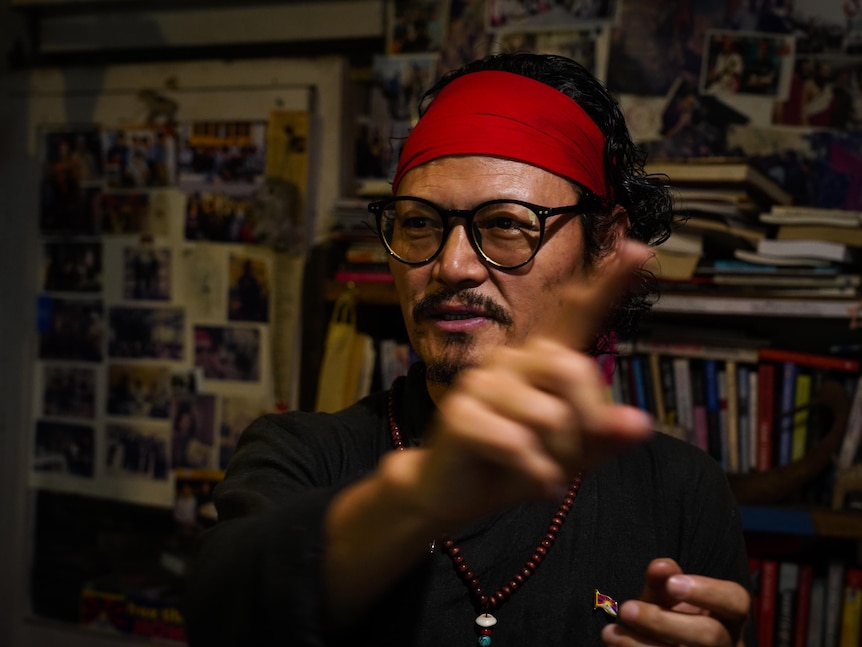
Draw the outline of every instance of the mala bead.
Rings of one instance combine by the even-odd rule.
[[[490,647],[492,630],[498,620],[488,611],[498,608],[513,594],[522,587],[547,556],[563,524],[572,508],[584,478],[579,474],[570,485],[559,507],[554,514],[543,537],[522,568],[514,575],[510,581],[495,592],[486,595],[475,572],[468,564],[460,549],[449,536],[441,538],[439,544],[443,552],[447,554],[460,578],[469,591],[474,603],[482,613],[475,620],[479,628],[478,647]],[[402,434],[395,417],[395,403],[405,380],[403,376],[395,380],[390,391],[388,403],[388,416],[393,448],[399,452],[405,449]]]

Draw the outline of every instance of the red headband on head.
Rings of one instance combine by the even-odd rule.
[[[551,86],[518,74],[498,71],[483,71],[464,75],[449,83],[434,99],[409,136],[402,151],[393,181],[393,193],[407,172],[417,166],[438,158],[451,155],[486,155],[510,159],[530,164],[579,183],[600,197],[607,198],[603,160],[605,138],[599,128],[576,102]]]

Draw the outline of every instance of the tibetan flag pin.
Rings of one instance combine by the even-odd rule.
[[[594,609],[600,609],[610,616],[614,617],[618,617],[618,605],[617,601],[608,596],[601,593],[596,588],[595,593]]]

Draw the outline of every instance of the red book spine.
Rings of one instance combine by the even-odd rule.
[[[761,347],[758,352],[760,361],[782,362],[791,362],[797,365],[856,373],[859,371],[859,361],[853,359],[838,357],[830,355],[823,355],[766,347]]]
[[[796,624],[794,630],[794,647],[806,647],[808,639],[808,626],[810,619],[811,589],[813,580],[814,570],[813,565],[809,564],[800,564],[796,611]]]
[[[758,645],[769,646],[774,645],[775,629],[777,585],[778,575],[778,562],[774,559],[764,559],[761,564],[760,609],[758,619]]]
[[[757,430],[757,447],[756,468],[760,471],[770,470],[772,466],[773,444],[773,430],[775,365],[767,363],[760,363],[758,367],[758,407]]]

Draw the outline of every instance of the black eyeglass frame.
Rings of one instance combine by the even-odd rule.
[[[399,262],[413,266],[423,265],[432,261],[439,255],[445,245],[452,227],[450,223],[450,218],[463,218],[470,242],[479,255],[489,264],[497,268],[510,270],[522,267],[534,259],[542,245],[545,233],[545,221],[550,217],[567,213],[583,216],[596,211],[604,202],[591,193],[585,193],[577,204],[551,208],[516,199],[496,199],[483,202],[470,209],[445,209],[427,199],[410,196],[401,196],[369,202],[367,209],[375,216],[377,233],[388,253]],[[527,259],[514,265],[501,264],[488,257],[476,239],[476,232],[472,225],[473,218],[479,211],[491,205],[504,204],[516,204],[527,208],[535,214],[539,222],[539,237],[535,248]],[[443,225],[443,232],[440,243],[436,251],[426,258],[418,261],[409,261],[399,257],[390,246],[383,234],[382,219],[384,208],[396,202],[409,200],[421,203],[431,208],[440,215]]]

